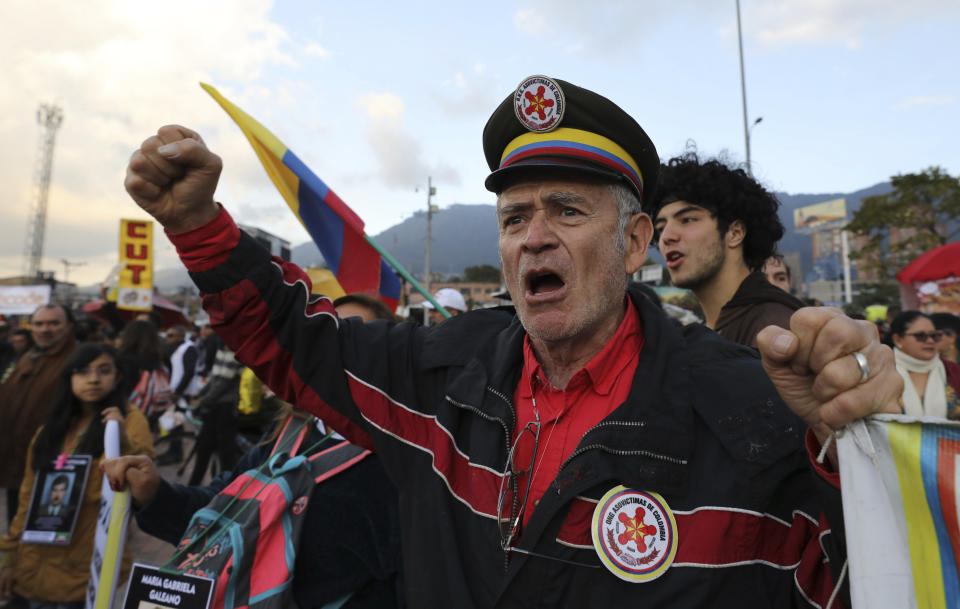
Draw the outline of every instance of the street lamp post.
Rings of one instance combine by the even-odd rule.
[[[431,233],[432,215],[439,209],[432,204],[432,198],[436,193],[436,189],[432,184],[432,177],[428,177],[427,194],[427,206],[426,229],[424,286],[427,293],[430,294],[431,276]],[[429,316],[426,307],[424,308],[423,323],[424,326],[429,326]]]
[[[750,147],[750,143],[752,140],[752,132],[754,127],[763,121],[763,117],[757,117],[750,125],[748,132],[747,141],[747,148],[748,152],[747,161],[747,165],[748,175],[752,176],[752,167],[749,154]]]
[[[752,176],[750,144],[750,127],[748,123],[747,98],[746,99],[745,78],[742,38],[740,8],[740,1],[736,0],[736,6],[740,75],[742,99],[744,135],[745,141],[746,167],[748,175]]]

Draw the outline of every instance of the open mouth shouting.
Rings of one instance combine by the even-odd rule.
[[[526,300],[533,302],[542,302],[551,300],[562,296],[565,291],[566,283],[561,274],[550,268],[541,267],[527,271],[524,275],[524,283]]]
[[[663,255],[669,269],[674,269],[678,267],[682,262],[685,257],[681,252],[674,250],[675,251],[670,251]]]

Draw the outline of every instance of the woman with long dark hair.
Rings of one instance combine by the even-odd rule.
[[[169,381],[169,376],[162,363],[162,345],[157,328],[152,322],[144,320],[136,320],[127,324],[120,333],[119,355],[125,378],[124,387],[131,405],[141,411],[153,425],[156,420],[172,402],[172,391]]]
[[[119,422],[121,450],[123,454],[155,456],[146,420],[139,411],[127,405],[117,351],[106,343],[86,343],[79,346],[65,364],[60,374],[45,424],[38,431],[30,445],[20,496],[19,509],[6,536],[0,539],[0,551],[4,552],[0,581],[0,598],[9,598],[13,592],[29,600],[31,609],[82,607],[88,582],[102,479],[98,464],[103,459],[105,426],[108,420]],[[65,545],[38,545],[21,541],[33,492],[35,472],[48,469],[50,463],[62,455],[88,455],[92,458],[84,493],[77,506],[77,519],[69,543]],[[124,566],[129,567],[129,555],[124,556]]]

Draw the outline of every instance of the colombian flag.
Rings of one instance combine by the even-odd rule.
[[[838,450],[851,582],[851,594],[854,607],[960,608],[960,460],[960,423],[930,417],[916,418],[897,415],[877,415],[849,425],[838,440]]]
[[[395,273],[374,248],[366,241],[363,221],[285,145],[258,122],[225,98],[212,86],[202,83],[202,87],[213,97],[238,125],[254,149],[271,179],[320,250],[328,266],[346,293],[361,292],[380,297],[391,310],[395,310],[400,298],[401,282]]]

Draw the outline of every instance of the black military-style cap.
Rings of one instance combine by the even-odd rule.
[[[502,192],[517,175],[530,170],[548,168],[595,175],[624,183],[633,188],[641,201],[654,195],[661,163],[653,143],[636,121],[610,100],[596,93],[561,80],[537,75],[525,79],[514,92],[501,103],[487,122],[483,134],[483,143],[486,160],[492,172],[485,181],[486,189],[496,193]]]

